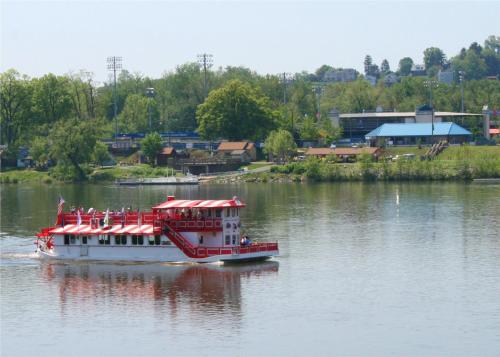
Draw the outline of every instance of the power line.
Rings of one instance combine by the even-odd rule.
[[[213,55],[205,53],[203,53],[197,55],[198,61],[199,64],[202,68],[204,72],[204,96],[207,97],[208,93],[207,70],[208,71],[213,65]]]
[[[115,132],[115,145],[117,142],[118,135],[117,112],[117,95],[116,90],[117,86],[116,79],[116,71],[122,69],[122,57],[116,56],[111,56],[107,58],[107,69],[113,73],[113,106],[114,110]]]

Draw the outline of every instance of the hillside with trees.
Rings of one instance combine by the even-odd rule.
[[[378,66],[369,54],[363,60],[365,73],[352,82],[324,82],[325,74],[336,68],[327,64],[320,66],[314,73],[302,72],[285,78],[281,75],[262,75],[243,67],[227,67],[207,71],[206,92],[204,71],[196,62],[183,64],[159,78],[152,78],[122,69],[117,80],[117,124],[119,132],[197,131],[204,137],[214,140],[222,138],[264,141],[272,130],[287,130],[294,139],[331,141],[342,135],[341,131],[332,127],[327,113],[334,108],[342,112],[374,111],[379,105],[387,110],[412,111],[429,100],[429,92],[424,82],[442,69],[455,72],[454,81],[450,84],[439,84],[433,91],[433,102],[436,109],[443,111],[461,111],[461,83],[464,89],[464,107],[467,112],[480,112],[484,105],[500,109],[500,36],[489,36],[481,46],[476,41],[449,58],[440,48],[430,47],[422,52],[422,61],[403,56],[398,64],[391,64],[383,58]],[[115,131],[113,96],[113,83],[97,85],[92,75],[84,71],[62,75],[49,74],[33,79],[11,68],[0,74],[0,89],[1,141],[4,157],[15,156],[19,147],[30,147],[34,160],[42,167],[50,161],[63,171],[72,171],[76,177],[84,177],[84,164],[103,161],[95,158],[103,149],[95,147],[101,138],[112,138]],[[411,76],[412,66],[416,63],[425,63],[427,76]],[[384,79],[391,74],[398,75],[398,82],[389,84]],[[155,88],[155,97],[145,95],[147,88]],[[377,79],[375,86],[364,79],[369,75]],[[463,73],[463,83],[459,82],[459,72]]]

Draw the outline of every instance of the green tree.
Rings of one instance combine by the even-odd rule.
[[[259,90],[238,80],[234,80],[229,82],[224,86],[211,92],[204,103],[199,106],[197,112],[197,118],[199,125],[198,130],[202,137],[212,140],[218,138],[226,138],[232,140],[250,139],[257,140],[264,138],[270,130],[275,127],[278,115],[277,111],[272,109],[268,98],[262,95]]]
[[[411,69],[413,65],[414,62],[413,61],[410,57],[403,57],[399,62],[399,74],[403,76],[407,76],[411,73]]]
[[[74,168],[75,177],[72,179],[81,180],[87,176],[80,165],[90,162],[92,153],[99,134],[99,129],[101,125],[97,120],[80,121],[76,118],[72,118],[67,120],[57,122],[51,131],[49,137],[51,144],[51,149],[50,156],[57,160],[57,165],[64,170],[65,168],[70,167]]]
[[[68,118],[73,115],[71,97],[68,90],[68,79],[65,77],[57,76],[51,73],[35,80],[34,81],[33,106],[33,110],[37,118],[38,123],[43,124],[50,125],[61,119]],[[45,130],[42,134],[46,134]]]
[[[485,40],[484,45],[485,49],[490,49],[494,51],[497,55],[500,55],[500,36],[496,36],[492,35]]]
[[[23,131],[28,128],[28,120],[31,108],[30,102],[31,98],[31,92],[28,79],[22,76],[15,69],[10,69],[5,72],[0,74],[0,117],[1,133],[0,142],[10,145],[19,139]]]
[[[326,73],[335,69],[331,66],[325,64],[318,68],[315,72],[316,80],[318,81],[322,81],[324,77],[325,73]]]
[[[296,149],[296,145],[293,138],[292,134],[286,130],[281,129],[271,132],[265,141],[265,152],[274,156],[278,158],[280,162],[287,162]]]
[[[106,162],[110,160],[110,156],[107,145],[100,141],[97,141],[93,149],[92,154],[92,161],[96,164],[101,166]]]
[[[148,129],[148,107],[149,99],[142,94],[130,94],[127,98],[123,109],[118,118],[118,124],[120,132],[146,132]]]
[[[311,116],[307,116],[303,121],[300,130],[300,136],[302,140],[307,140],[305,141],[313,140],[317,140],[319,136],[318,128],[317,127],[314,118]]]
[[[387,75],[390,71],[390,67],[389,63],[387,59],[384,59],[381,64],[380,68],[380,72],[385,75],[386,73]]]
[[[431,47],[424,50],[424,62],[427,72],[431,71],[434,67],[437,68],[442,68],[445,62],[446,58],[444,52],[440,49],[436,47]]]
[[[161,137],[158,133],[154,132],[149,134],[142,140],[141,145],[142,151],[147,158],[150,165],[155,166],[156,162],[156,158],[162,148],[162,141]]]
[[[37,167],[42,167],[46,165],[50,157],[49,143],[46,137],[35,137],[31,143],[30,153]]]
[[[372,57],[370,55],[366,55],[364,61],[364,71],[365,75],[370,75],[373,63]]]

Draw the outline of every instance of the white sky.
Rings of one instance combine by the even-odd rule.
[[[393,69],[397,69],[397,63],[403,56],[410,56],[417,62],[422,62],[423,50],[431,46],[440,47],[450,57],[474,41],[481,43],[490,35],[500,35],[500,2],[405,1],[389,2],[320,2],[256,1],[250,2],[228,1],[177,2],[167,1],[99,1],[17,2],[1,1],[1,37],[0,72],[12,67],[31,76],[39,76],[49,72],[62,74],[83,69],[94,72],[97,81],[107,81],[106,58],[112,55],[123,56],[123,67],[130,71],[157,77],[183,63],[196,60],[196,54],[204,52],[213,54],[215,66],[242,65],[262,73],[313,71],[324,63],[337,67],[354,67],[362,72],[364,55],[370,54],[378,65],[386,57]]]

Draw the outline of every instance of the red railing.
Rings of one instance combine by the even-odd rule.
[[[169,228],[166,232],[169,239],[187,256],[191,258],[205,258],[218,255],[244,254],[271,251],[278,251],[278,243],[254,243],[249,246],[241,247],[195,247],[192,243],[179,233],[167,224],[165,225]]]

